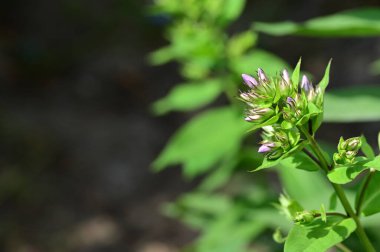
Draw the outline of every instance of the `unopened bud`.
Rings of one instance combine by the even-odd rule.
[[[268,80],[264,72],[261,68],[258,68],[258,79],[259,77],[260,81],[265,82],[269,81]]]
[[[253,77],[249,75],[245,74],[242,74],[242,78],[243,78],[245,84],[250,88],[255,88],[253,87],[258,85],[258,84],[257,80]]]
[[[290,84],[291,81],[290,80],[289,74],[287,70],[285,68],[282,72],[282,76],[283,80],[285,80],[287,84]]]

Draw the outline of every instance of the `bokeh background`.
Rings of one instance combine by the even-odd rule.
[[[181,81],[177,64],[171,63],[156,67],[148,65],[147,54],[167,44],[163,33],[169,20],[150,16],[146,10],[152,1],[113,0],[105,1],[91,0],[31,1],[13,0],[0,3],[0,208],[0,250],[27,252],[54,251],[107,251],[174,252],[197,237],[197,232],[170,218],[164,217],[160,212],[160,206],[194,187],[199,180],[184,180],[179,167],[156,173],[151,172],[151,163],[176,129],[195,113],[173,113],[160,117],[153,116],[150,109],[153,102],[162,97],[177,83]],[[372,84],[380,83],[380,77],[369,73],[368,65],[380,57],[380,39],[376,37],[364,38],[310,38],[287,36],[278,38],[260,34],[259,46],[278,55],[293,65],[302,55],[304,68],[319,78],[323,73],[327,60],[334,58],[331,86],[342,87],[359,83]],[[287,0],[253,0],[248,2],[241,17],[228,28],[229,34],[245,29],[254,21],[270,22],[287,20],[300,21],[352,8],[379,5],[375,0],[348,1],[328,0],[309,0],[305,1]],[[370,142],[375,145],[379,123],[357,123],[353,124],[327,124],[322,127],[319,137],[335,142],[339,134],[350,135],[366,134]]]

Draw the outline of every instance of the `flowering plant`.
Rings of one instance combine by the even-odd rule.
[[[363,136],[346,139],[340,138],[336,153],[331,157],[320,147],[315,138],[315,134],[322,122],[323,114],[324,93],[329,81],[330,62],[327,67],[323,78],[319,84],[314,87],[305,74],[300,80],[300,69],[301,61],[299,61],[291,77],[287,70],[283,70],[281,75],[269,78],[262,69],[258,68],[256,77],[245,74],[241,75],[248,90],[240,93],[239,99],[246,104],[245,120],[253,125],[252,129],[263,129],[262,140],[258,152],[265,155],[262,164],[253,171],[275,166],[291,157],[297,157],[301,153],[314,163],[313,169],[304,159],[298,164],[298,168],[306,170],[321,170],[326,175],[342,205],[344,211],[327,211],[322,203],[320,210],[306,210],[297,201],[293,200],[286,194],[281,195],[278,207],[296,224],[291,230],[287,238],[282,238],[278,229],[275,236],[280,241],[285,241],[285,251],[324,251],[330,247],[336,245],[345,251],[349,251],[341,242],[349,237],[351,233],[355,231],[365,251],[375,251],[373,246],[362,226],[360,215],[368,215],[368,205],[364,211],[363,206],[368,197],[368,186],[372,178],[379,175],[376,170],[380,170],[380,156],[375,156],[374,152]],[[340,184],[348,183],[365,170],[369,170],[368,174],[356,196],[355,211]],[[361,149],[365,156],[357,156]],[[369,213],[379,212],[380,208]]]

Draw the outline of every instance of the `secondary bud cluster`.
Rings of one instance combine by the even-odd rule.
[[[334,153],[333,157],[335,164],[339,164],[343,165],[346,164],[353,163],[354,159],[361,147],[361,138],[359,137],[350,138],[346,140],[344,140],[342,136],[339,141],[338,148],[338,152]]]
[[[298,130],[294,129],[286,130],[277,125],[272,126],[267,126],[263,127],[263,133],[262,135],[263,141],[260,142],[261,145],[258,151],[260,153],[265,153],[268,159],[277,159],[285,153],[295,147],[298,142],[300,138],[300,134]]]
[[[314,87],[304,74],[300,83],[293,83],[287,70],[283,70],[279,75],[272,78],[268,78],[262,69],[258,68],[256,78],[250,75],[242,74],[243,81],[249,89],[240,93],[240,98],[247,106],[245,120],[254,124],[254,128],[259,128],[269,125],[273,128],[269,131],[264,129],[263,139],[259,152],[267,154],[267,158],[272,159],[278,158],[288,150],[297,145],[299,138],[299,134],[297,126],[308,125],[307,122],[316,116],[315,109],[322,111],[323,103],[323,93],[319,87]],[[312,116],[311,107],[315,110]],[[311,103],[315,106],[310,106]]]

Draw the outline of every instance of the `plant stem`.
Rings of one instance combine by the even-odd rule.
[[[376,172],[372,169],[370,169],[369,173],[368,173],[363,185],[360,190],[358,199],[356,207],[356,215],[359,216],[360,216],[361,212],[361,210],[365,194],[366,191],[368,187],[370,181],[375,173]]]
[[[353,252],[342,243],[337,243],[339,244],[334,245],[343,252]]]
[[[355,221],[357,227],[355,231],[361,242],[366,251],[371,252],[375,252],[375,250],[364,230],[358,217],[355,213],[348,200],[343,189],[339,184],[331,183],[347,214]],[[327,174],[331,168],[328,163],[324,155],[323,154],[321,149],[314,138],[310,135],[308,131],[301,127],[300,129],[309,141],[312,149],[315,154],[320,161],[322,170],[323,169]]]

